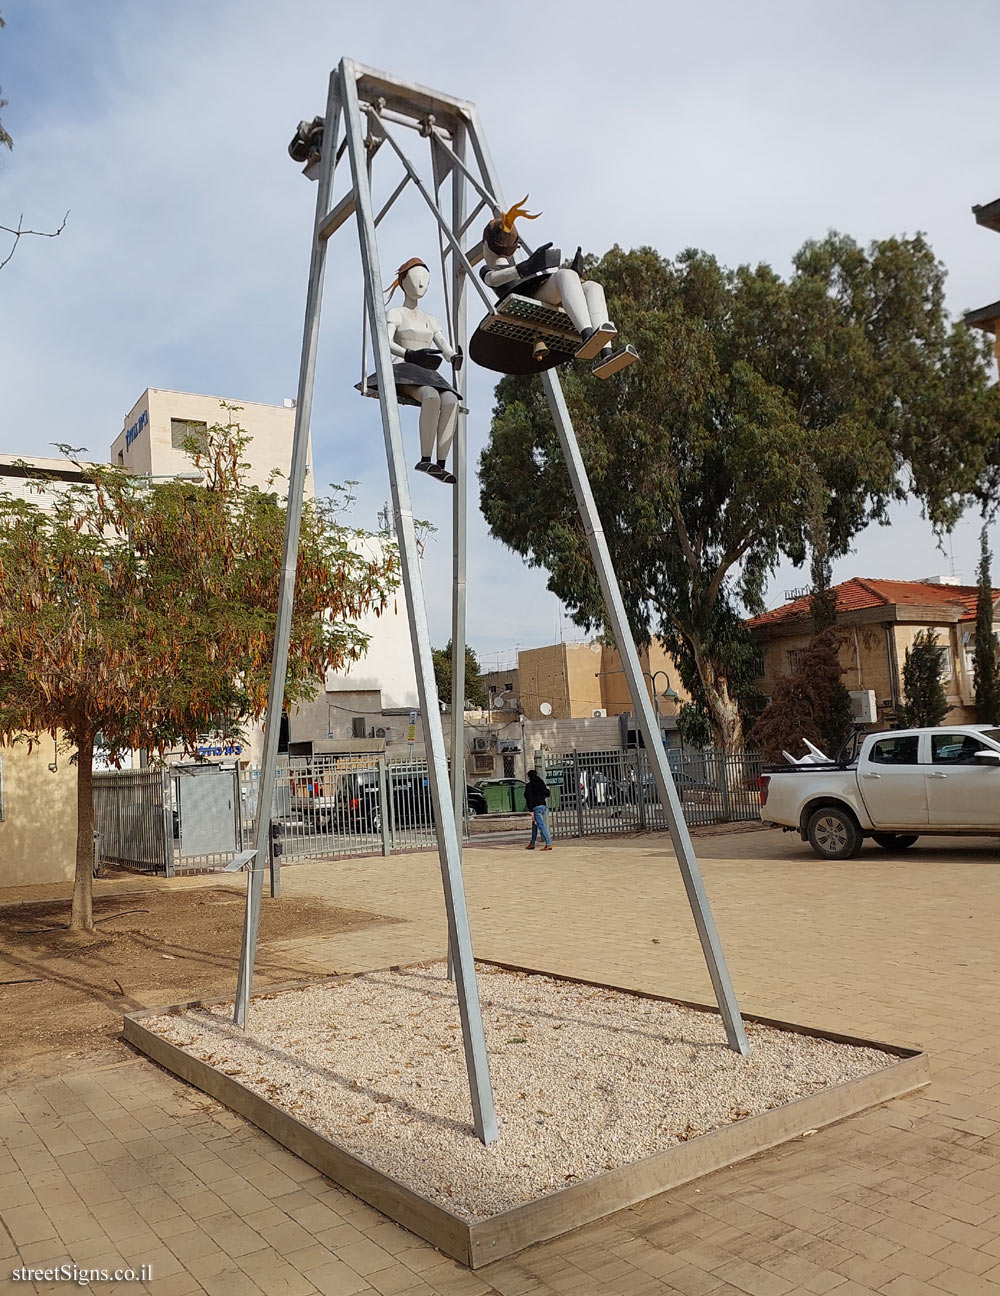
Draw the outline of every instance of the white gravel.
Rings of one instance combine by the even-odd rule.
[[[728,1049],[718,1015],[536,975],[479,967],[479,982],[500,1132],[499,1142],[484,1148],[473,1133],[457,1003],[442,964],[406,971],[369,973],[347,981],[254,998],[246,1036],[231,1024],[232,1005],[143,1019],[147,1028],[235,1078],[363,1160],[468,1220],[479,1220],[716,1128],[891,1064],[893,1056],[748,1023],[752,1053],[745,1059]]]

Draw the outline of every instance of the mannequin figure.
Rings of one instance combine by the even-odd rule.
[[[390,298],[398,286],[403,292],[404,304],[387,310],[388,336],[399,403],[420,405],[419,432],[421,457],[415,468],[447,484],[454,484],[457,478],[445,467],[454,436],[459,403],[459,392],[436,371],[443,357],[457,370],[462,366],[462,352],[451,347],[436,319],[418,308],[418,302],[426,294],[430,279],[429,269],[420,258],[412,258],[399,267],[396,279],[388,290]],[[373,375],[366,379],[367,389],[377,395],[377,376]]]
[[[576,353],[576,359],[597,361],[593,368],[595,375],[604,378],[639,359],[630,345],[614,352],[617,329],[608,319],[608,309],[603,286],[594,281],[581,279],[582,253],[579,247],[570,267],[560,267],[561,251],[548,242],[520,262],[514,261],[519,241],[515,226],[516,218],[538,219],[525,211],[527,196],[505,213],[491,220],[484,229],[483,246],[485,266],[480,272],[482,280],[495,291],[499,300],[514,292],[562,309],[580,334],[582,341]]]

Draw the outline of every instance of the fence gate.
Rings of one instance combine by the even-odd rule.
[[[95,772],[93,778],[94,824],[100,859],[147,873],[173,873],[173,834],[169,774],[164,770],[148,769]]]
[[[177,815],[177,845],[182,861],[194,857],[231,855],[239,849],[240,799],[238,770],[212,765],[190,768],[176,767],[171,771]]]

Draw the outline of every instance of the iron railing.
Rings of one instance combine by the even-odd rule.
[[[434,847],[437,837],[426,761],[394,761],[378,756],[280,757],[271,819],[284,862],[406,852]],[[94,775],[95,831],[99,835],[101,859],[140,871],[173,874],[223,867],[235,852],[254,845],[260,775],[259,768],[188,774],[174,768],[102,772]],[[538,767],[552,790],[549,819],[553,835],[560,838],[666,828],[666,820],[644,749],[627,751],[538,753]],[[758,780],[763,761],[756,755],[682,754],[668,753],[687,823],[693,825],[751,820],[759,818]],[[519,787],[514,809],[522,810]]]
[[[539,769],[552,791],[549,816],[554,836],[567,837],[666,828],[666,820],[645,749],[627,751],[547,753]],[[763,759],[753,754],[694,753],[668,752],[668,758],[688,826],[758,819],[760,806],[758,784]]]

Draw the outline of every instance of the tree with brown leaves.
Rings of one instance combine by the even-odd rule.
[[[50,507],[0,494],[0,742],[48,733],[76,748],[78,766],[77,850],[71,929],[92,930],[92,758],[97,738],[113,762],[134,749],[162,752],[179,745],[190,751],[199,732],[217,729],[234,738],[266,710],[286,513],[278,494],[243,485],[245,437],[228,406],[230,423],[209,428],[207,445],[189,448],[204,484],[173,481],[154,483],[110,466],[91,466],[87,484],[67,487]],[[343,524],[337,500],[316,500],[304,505],[285,699],[288,708],[314,693],[326,669],[337,669],[362,656],[368,639],[354,623],[367,609],[382,610],[397,583],[395,549]]]

